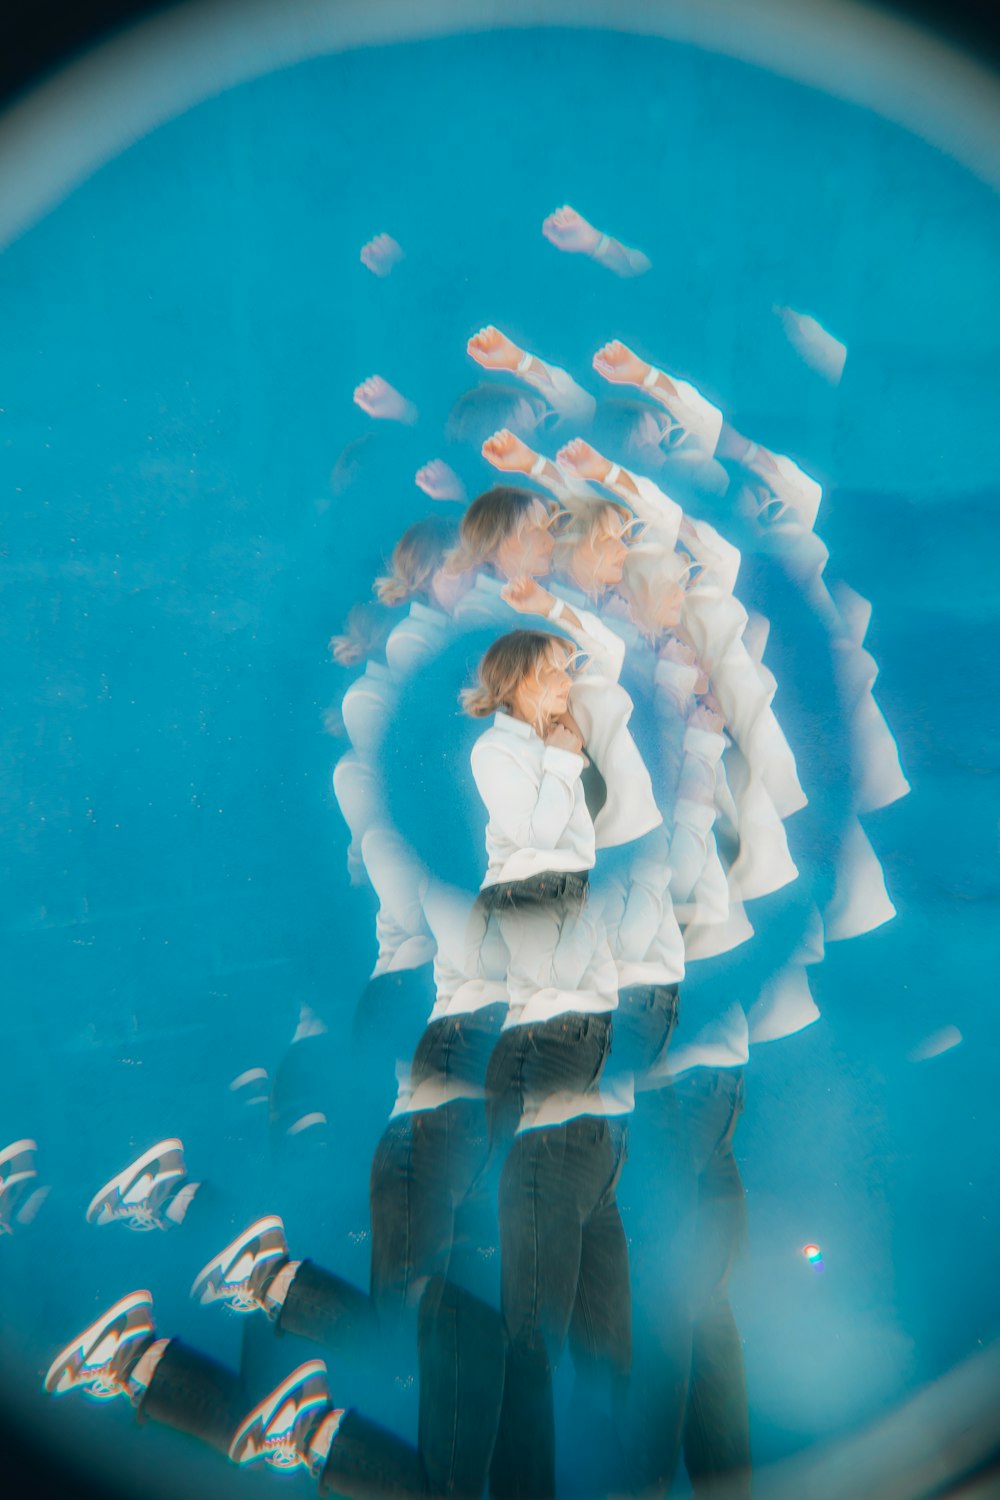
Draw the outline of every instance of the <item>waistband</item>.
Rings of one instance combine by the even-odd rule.
[[[589,881],[589,871],[558,871],[544,872],[521,881],[501,882],[482,888],[477,899],[479,905],[488,912],[516,909],[550,901],[569,899],[582,903],[586,898]]]

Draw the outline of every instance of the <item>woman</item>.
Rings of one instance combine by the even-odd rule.
[[[549,572],[554,542],[549,529],[555,512],[553,505],[531,490],[511,485],[497,485],[478,496],[465,511],[460,524],[458,544],[449,555],[446,566],[452,574],[462,574],[474,569],[486,569],[508,580],[525,576],[544,577]]]
[[[417,600],[449,613],[469,582],[460,572],[446,567],[446,560],[456,545],[459,529],[453,521],[432,515],[407,528],[391,553],[388,572],[376,579],[372,589],[381,604],[394,607]]]
[[[627,1246],[614,1194],[624,1155],[624,1134],[612,1126],[597,1087],[610,1046],[610,1017],[617,1004],[615,964],[602,923],[586,904],[587,884],[598,846],[639,838],[660,823],[648,775],[627,729],[632,702],[616,681],[622,644],[595,619],[568,610],[530,579],[505,590],[514,606],[564,620],[591,659],[574,676],[572,643],[544,631],[515,631],[493,642],[480,664],[477,684],[462,696],[468,714],[494,719],[472,748],[472,771],[487,812],[487,865],[479,902],[497,916],[508,951],[509,1012],[486,1078],[492,1140],[514,1136],[500,1176],[501,1305],[510,1343],[505,1390],[492,1476],[493,1493],[544,1496],[554,1493],[554,1444],[550,1365],[569,1338],[578,1360],[606,1363],[623,1378],[632,1358]]]
[[[621,504],[601,498],[574,504],[554,530],[556,538],[553,561],[555,571],[590,600],[598,601],[613,590],[622,592],[630,550],[630,539],[636,525],[635,516]]]
[[[676,624],[661,615],[660,619],[693,650],[698,662],[711,675],[712,688],[735,748],[727,760],[734,774],[741,850],[733,875],[734,894],[747,899],[772,893],[797,875],[779,822],[805,803],[793,756],[772,711],[773,679],[748,651],[743,638],[749,617],[733,594],[741,554],[705,522],[689,520],[672,499],[650,482],[609,461],[579,440],[563,449],[558,460],[573,472],[607,486],[648,525],[648,541],[630,553],[624,573],[630,612],[639,630],[652,639],[657,614],[648,607],[657,597],[656,581],[664,576],[672,586],[684,582]],[[677,541],[692,559],[679,574]],[[719,807],[732,820],[732,797]]]
[[[339,665],[350,666],[376,654],[385,646],[395,622],[390,611],[409,603],[449,616],[458,600],[471,584],[471,577],[445,567],[445,561],[459,540],[457,523],[442,517],[432,516],[416,522],[403,533],[392,551],[386,573],[374,579],[373,592],[381,609],[371,605],[355,605],[348,614],[344,630],[330,639],[329,647],[332,656]]]

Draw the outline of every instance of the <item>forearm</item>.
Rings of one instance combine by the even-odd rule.
[[[548,364],[536,356],[525,351],[513,372],[544,396],[562,417],[574,417],[587,421],[591,419],[596,408],[595,400],[562,369]]]
[[[560,502],[565,503],[594,497],[594,492],[586,482],[568,474],[553,461],[536,453],[533,462],[526,472],[529,477],[533,478]]]
[[[592,258],[620,276],[633,276],[641,274],[650,269],[651,263],[649,259],[643,252],[625,245],[614,237],[602,233],[592,253]]]
[[[671,547],[675,546],[685,517],[681,506],[650,479],[637,475],[617,464],[609,464],[600,482],[630,508],[638,520],[657,531],[657,539]]]
[[[625,652],[624,640],[588,611],[575,611],[561,599],[555,598],[546,617],[553,623],[557,623],[591,659],[592,670],[615,681],[619,679],[624,664]]]
[[[639,375],[639,384],[657,402],[673,414],[680,403],[680,395],[672,380],[661,370],[647,362]]]

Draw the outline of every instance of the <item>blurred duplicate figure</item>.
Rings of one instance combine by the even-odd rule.
[[[636,627],[629,645],[646,643],[663,655],[663,678],[687,664],[703,667],[701,692],[707,691],[708,669],[715,673],[737,737],[749,742],[754,762],[752,770],[738,743],[729,743],[723,763],[721,738],[716,749],[694,723],[688,746],[712,753],[715,770],[711,772],[718,808],[738,840],[727,879],[735,901],[754,898],[780,888],[796,876],[779,816],[764,780],[765,768],[782,793],[785,815],[802,802],[792,760],[768,706],[775,682],[748,655],[741,641],[749,617],[732,595],[740,554],[706,523],[690,520],[664,491],[607,461],[579,439],[565,446],[555,462],[539,461],[533,451],[509,434],[497,434],[494,443],[504,440],[502,466],[525,473],[534,468],[552,493],[563,496],[573,479],[588,492],[566,500],[567,510],[555,519],[553,561],[562,598],[608,609],[613,628],[622,631],[617,605]],[[728,902],[716,916],[717,903],[702,899],[701,910],[717,922],[727,918]],[[692,702],[700,730],[710,729],[709,707]],[[611,474],[616,500],[604,498],[587,481],[604,484]],[[689,775],[678,811],[682,824],[691,807]],[[703,953],[709,937],[701,935],[698,951]]]
[[[18,1228],[32,1224],[50,1189],[39,1182],[37,1163],[37,1145],[34,1140],[25,1138],[11,1142],[0,1151],[0,1236],[17,1232]]]
[[[259,1464],[285,1471],[304,1466],[319,1482],[320,1493],[358,1498],[379,1494],[479,1496],[483,1490],[492,1442],[491,1418],[503,1380],[504,1342],[498,1313],[438,1277],[429,1282],[420,1306],[418,1333],[422,1372],[418,1446],[414,1447],[356,1411],[333,1406],[323,1361],[315,1358],[300,1365],[253,1407],[243,1377],[179,1339],[157,1336],[149,1291],[137,1290],[120,1299],[55,1357],[45,1377],[45,1389],[57,1397],[75,1391],[101,1404],[119,1397],[131,1402],[140,1421],[151,1420],[197,1439],[241,1465]],[[329,1274],[308,1262],[289,1262],[279,1219],[265,1219],[253,1224],[213,1267],[206,1267],[195,1288],[203,1297],[218,1296],[243,1313],[262,1306],[281,1329],[340,1348],[352,1336],[358,1349],[376,1334],[365,1298],[346,1311],[342,1287],[331,1291]],[[466,1419],[461,1441],[455,1434],[455,1413],[461,1409]],[[487,1431],[477,1439],[480,1411],[487,1413]]]
[[[566,371],[547,363],[537,356],[519,347],[492,325],[487,325],[469,340],[467,351],[474,360],[488,370],[513,374],[535,389],[558,415],[561,422],[573,422],[578,428],[590,422],[596,408],[596,401],[582,389]]]
[[[609,1124],[611,1105],[598,1088],[610,1045],[610,1018],[618,1003],[617,972],[597,903],[587,904],[587,890],[598,847],[640,838],[661,823],[646,771],[627,728],[632,704],[617,680],[623,655],[620,641],[591,615],[579,615],[548,595],[548,618],[566,627],[588,664],[572,675],[572,643],[545,631],[517,631],[497,639],[480,664],[477,684],[463,695],[467,713],[494,720],[472,749],[472,771],[487,813],[487,869],[479,896],[484,909],[496,913],[507,950],[508,1015],[487,1076],[487,1104],[494,1143],[510,1142],[500,1178],[501,1303],[509,1344],[503,1406],[490,1486],[496,1497],[555,1494],[555,1436],[550,1369],[568,1340],[582,1361],[608,1365],[623,1376],[630,1364],[631,1328],[627,1250],[615,1196],[625,1138]],[[534,612],[542,603],[527,577],[505,591],[509,601]]]
[[[645,254],[598,230],[569,205],[563,205],[546,218],[542,226],[542,232],[546,239],[558,249],[566,253],[584,255],[621,277],[634,277],[650,270],[651,262]]]

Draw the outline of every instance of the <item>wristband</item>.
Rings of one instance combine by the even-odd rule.
[[[529,352],[525,352],[521,357],[516,367],[516,373],[521,374],[525,374],[532,362],[533,357]]]
[[[605,233],[602,233],[593,253],[595,257],[599,257],[605,253],[609,246],[610,242],[609,236]]]
[[[613,488],[620,477],[621,473],[620,466],[616,463],[612,463],[605,476],[603,483],[606,488]]]
[[[544,473],[548,460],[543,456],[539,455],[530,468],[529,473],[531,477],[539,478]]]
[[[547,614],[547,618],[552,621],[558,621],[562,616],[565,610],[565,603],[560,597],[555,597],[552,605]]]
[[[653,389],[658,381],[661,372],[655,367],[651,366],[647,374],[643,379],[642,386],[647,389]]]

